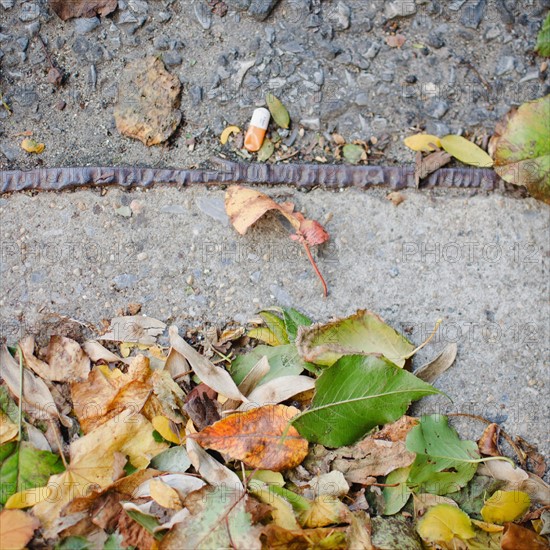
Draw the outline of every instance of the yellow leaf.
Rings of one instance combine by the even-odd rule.
[[[258,327],[252,329],[248,332],[248,336],[259,340],[270,346],[277,346],[285,344],[281,341],[280,341],[272,330],[266,327]]]
[[[34,517],[20,510],[3,510],[0,514],[0,548],[8,550],[17,550],[25,548],[28,542],[32,539],[34,532],[40,525],[39,521]]]
[[[521,491],[502,491],[498,490],[485,502],[484,506],[481,510],[481,514],[485,522],[501,524],[508,522],[512,522],[521,517],[530,507],[531,502],[528,494]]]
[[[311,503],[311,507],[306,510],[302,510],[299,515],[300,524],[304,527],[309,528],[314,528],[323,527],[334,524],[345,523],[349,515],[349,508],[337,498],[327,494],[316,497]]]
[[[464,163],[481,168],[489,168],[493,166],[493,160],[488,154],[475,144],[461,136],[457,135],[449,135],[444,137],[440,140],[442,148],[448,153],[457,159]]]
[[[404,139],[404,143],[406,146],[414,151],[430,152],[435,150],[434,145],[438,148],[441,148],[441,143],[439,137],[433,135],[425,134],[415,134],[417,135],[410,136]]]
[[[504,528],[503,527],[503,526],[485,522],[483,521],[472,519],[472,523],[477,527],[482,530],[488,533],[493,533],[502,532]]]
[[[427,542],[449,542],[456,537],[465,540],[475,537],[469,516],[456,507],[449,504],[440,504],[430,508],[421,520],[417,523],[417,530],[422,539]]]
[[[51,497],[53,493],[52,488],[44,487],[40,487],[32,488],[16,493],[9,497],[5,504],[5,509],[21,509],[31,507]]]
[[[167,417],[161,416],[155,416],[151,421],[156,431],[166,440],[179,445],[181,444],[184,438],[184,432],[183,427],[181,427],[179,433],[174,432],[172,426],[176,427]]]
[[[0,445],[11,441],[17,437],[18,433],[18,429],[17,425],[12,422],[7,415],[0,411]]]
[[[177,492],[177,491],[159,479],[150,479],[150,491],[152,499],[162,507],[175,510],[180,510],[182,507],[181,501]]]
[[[44,143],[39,143],[33,139],[25,138],[21,144],[21,148],[30,153],[36,153],[38,154],[44,151],[45,145]]]
[[[221,140],[222,145],[225,145],[232,134],[240,133],[241,131],[240,127],[234,126],[227,126],[223,131],[220,137],[220,142]]]
[[[263,502],[270,505],[273,509],[271,512],[273,519],[273,523],[278,526],[288,530],[299,530],[300,528],[295,518],[292,506],[289,502],[282,497],[271,492],[267,487],[268,486],[259,487],[258,484],[254,484],[249,487],[250,492]]]

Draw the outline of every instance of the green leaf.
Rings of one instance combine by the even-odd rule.
[[[106,540],[104,544],[103,550],[125,550],[125,548],[122,544],[123,539],[121,535],[117,533],[112,533]],[[128,547],[131,548],[133,547]]]
[[[155,469],[172,473],[183,473],[187,471],[191,465],[191,461],[184,446],[176,446],[161,452],[152,459],[150,466]]]
[[[274,144],[270,139],[266,138],[263,143],[257,154],[257,160],[260,162],[266,162],[272,155],[274,151]]]
[[[246,354],[238,356],[232,363],[231,368],[231,374],[236,384],[239,385],[250,371],[263,356],[267,357],[270,367],[270,371],[260,380],[259,385],[282,376],[298,375],[306,368],[306,364],[299,355],[294,344],[288,344],[274,347],[265,345],[258,346]]]
[[[457,159],[466,164],[475,166],[479,168],[487,168],[493,166],[493,160],[488,154],[475,144],[461,136],[457,135],[448,135],[440,139],[441,145],[445,151]]]
[[[458,508],[450,504],[443,503],[430,507],[424,516],[420,520],[417,525],[417,530],[423,540],[429,543],[450,542],[456,537],[462,540],[466,540],[475,537],[470,518],[462,511]]]
[[[538,35],[537,39],[537,43],[535,49],[541,56],[550,57],[550,12],[546,18]]]
[[[267,310],[262,310],[259,315],[262,317],[267,327],[272,331],[276,338],[276,342],[269,345],[278,345],[289,344],[290,342],[284,320],[272,312]]]
[[[406,358],[414,351],[414,347],[407,339],[385,323],[378,315],[366,310],[360,310],[355,314],[349,317],[324,324],[317,324],[301,328],[298,332],[296,343],[297,349],[304,360],[317,364],[329,366],[333,364],[341,357],[345,355],[362,354],[380,354],[399,367],[404,366]]]
[[[280,127],[286,129],[289,127],[290,121],[290,117],[288,111],[278,98],[271,94],[267,94],[266,98],[266,102],[269,110],[276,124]]]
[[[496,144],[493,156],[495,160],[495,170],[500,177],[511,184],[525,186],[531,195],[536,198],[550,204],[550,145],[548,120],[550,120],[550,94],[537,100],[523,104],[509,115],[506,120],[507,124]]]
[[[125,510],[125,511],[129,517],[140,525],[145,529],[158,540],[162,539],[163,533],[159,532],[155,532],[155,530],[160,524],[157,518],[151,515],[143,513],[139,511],[135,510]]]
[[[315,392],[310,408],[292,419],[291,422],[303,437],[312,442],[316,442],[328,447],[338,447],[353,444],[373,428],[394,421],[402,416],[412,401],[428,395],[441,393],[436,389],[383,358],[356,355],[343,357],[331,367],[325,370],[316,381]]]
[[[11,495],[29,489],[46,486],[51,475],[64,471],[64,467],[59,456],[47,451],[36,450],[29,442],[11,442],[0,446],[0,504],[4,505]]]
[[[408,450],[417,454],[409,475],[408,484],[416,490],[442,495],[459,490],[474,476],[479,462],[483,461],[479,456],[476,443],[471,441],[461,440],[455,430],[449,426],[447,417],[443,415],[430,415],[421,417],[421,422],[410,431],[406,440],[406,446]]]
[[[6,414],[13,423],[18,424],[19,418],[18,412],[18,408],[14,401],[12,400],[6,387],[0,385],[0,411]]]
[[[59,543],[55,546],[55,550],[87,550],[91,548],[90,542],[83,537],[79,536],[71,536],[64,539]]]
[[[310,326],[313,322],[310,318],[302,314],[296,310],[292,308],[284,308],[283,311],[283,318],[288,337],[290,342],[294,342],[297,336],[299,326]]]
[[[385,484],[392,485],[398,483],[399,485],[392,487],[384,487],[383,494],[385,501],[384,515],[393,515],[400,511],[406,504],[410,497],[411,492],[406,482],[408,478],[410,470],[410,466],[408,467],[399,468],[391,472],[386,478]]]
[[[345,159],[352,164],[358,164],[365,153],[365,149],[361,146],[356,144],[345,144],[342,151]]]

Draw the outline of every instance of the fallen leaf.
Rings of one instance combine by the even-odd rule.
[[[122,536],[122,544],[124,548],[130,547],[133,548],[153,548],[158,547],[157,542],[153,534],[154,529],[158,526],[158,521],[153,517],[142,514],[137,511],[124,509],[120,514],[117,523],[117,529]]]
[[[529,495],[521,491],[504,491],[498,490],[490,498],[485,501],[485,505],[481,510],[481,514],[484,520],[489,523],[503,524],[507,522],[511,522],[517,520],[529,510],[531,503]]]
[[[526,187],[531,196],[550,204],[550,152],[547,121],[550,117],[550,94],[542,98],[524,104],[509,114],[502,125],[501,135],[496,137],[491,146],[495,163],[495,170],[500,177],[510,183]]]
[[[40,143],[32,139],[27,138],[22,141],[21,146],[22,149],[29,153],[35,153],[39,154],[43,152],[45,148],[45,143]]]
[[[537,42],[535,47],[535,51],[540,55],[546,57],[550,57],[550,12],[546,17],[538,34],[537,38]]]
[[[352,164],[358,164],[362,159],[366,159],[366,154],[365,150],[362,146],[355,144],[345,144],[342,149],[342,153],[345,159]]]
[[[139,499],[152,497],[155,492],[162,488],[157,484],[155,488],[155,482],[160,481],[169,493],[168,489],[175,491],[176,495],[182,502],[186,499],[188,495],[204,487],[207,483],[199,478],[193,475],[171,473],[158,476],[153,479],[149,478],[146,479],[132,491],[132,499]],[[178,509],[182,507],[179,505]]]
[[[228,494],[228,488],[218,488],[206,487],[195,492],[192,500],[186,499],[185,505],[191,510],[191,515],[173,527],[160,543],[159,549],[167,549],[182,548],[193,550],[212,548],[242,548],[248,550],[258,550],[262,547],[259,538],[261,530],[260,526],[253,526],[245,506],[246,494],[238,495]]]
[[[454,500],[463,511],[473,518],[481,518],[481,509],[484,505],[487,496],[502,488],[504,483],[489,477],[480,475],[477,473],[468,484],[459,491],[447,495]],[[479,467],[478,472],[482,469]]]
[[[292,423],[301,435],[312,442],[316,442],[328,447],[339,447],[352,444],[377,425],[383,425],[396,420],[403,414],[411,402],[427,395],[440,393],[438,390],[418,379],[413,375],[384,359],[372,355],[362,356],[344,356],[330,367],[324,370],[317,380],[315,394],[309,409],[292,419]]]
[[[171,420],[164,416],[156,416],[151,419],[151,422],[155,430],[166,440],[177,445],[181,444],[185,436],[183,432],[182,428],[170,421]]]
[[[535,532],[531,530],[513,523],[508,523],[504,525],[504,530],[501,542],[501,550],[539,550],[548,550],[548,540],[540,536]]]
[[[273,119],[278,126],[284,129],[288,129],[290,122],[290,117],[288,111],[281,101],[272,94],[266,94],[266,103],[269,110]]]
[[[8,550],[23,550],[33,537],[35,531],[41,525],[38,519],[20,510],[2,510],[0,513],[0,548]]]
[[[150,466],[156,470],[174,473],[183,473],[187,471],[191,465],[191,461],[184,446],[176,446],[161,452],[152,459]]]
[[[428,415],[422,417],[419,425],[413,428],[409,433],[406,440],[406,448],[417,455],[410,472],[408,480],[409,484],[420,487],[426,492],[442,495],[456,491],[465,485],[475,474],[478,464],[482,460],[477,451],[477,446],[474,442],[460,440],[455,430],[448,425],[447,417],[443,415]]]
[[[337,498],[331,495],[325,494],[314,499],[311,503],[309,508],[300,512],[298,516],[298,519],[303,528],[312,528],[325,527],[329,525],[345,523],[349,521],[350,512],[347,506]]]
[[[414,371],[415,376],[428,383],[432,383],[445,371],[452,366],[456,357],[458,348],[457,344],[453,342],[447,345],[434,359],[418,368],[418,369]]]
[[[500,426],[496,423],[492,423],[487,426],[478,442],[478,447],[479,451],[482,455],[489,456],[502,456],[498,448],[498,439],[500,430]]]
[[[294,514],[292,505],[283,497],[274,493],[266,484],[254,484],[248,489],[252,494],[264,503],[269,504],[272,508],[271,513],[273,524],[288,530],[298,530],[300,527]]]
[[[383,514],[389,516],[393,515],[400,511],[407,503],[412,493],[406,482],[408,478],[411,468],[410,467],[399,468],[391,472],[387,477],[385,482],[387,486],[383,490],[383,494],[385,502],[385,506]]]
[[[70,2],[63,0],[49,0],[49,5],[54,12],[64,21],[73,18],[90,18],[99,15],[103,17],[113,12],[117,6],[117,0],[73,0]]]
[[[393,48],[401,48],[404,44],[406,40],[405,36],[401,34],[395,34],[397,35],[393,35],[387,36],[385,40],[388,45]]]
[[[183,507],[178,494],[175,489],[174,489],[165,483],[159,478],[150,479],[150,491],[151,497],[156,503],[165,508],[174,510],[178,510]]]
[[[466,164],[475,166],[479,168],[489,168],[493,166],[493,160],[488,154],[475,144],[461,136],[457,135],[448,135],[440,139],[442,149],[457,159]]]
[[[545,458],[542,453],[538,452],[537,448],[518,436],[516,439],[517,444],[526,456],[526,462],[528,469],[538,476],[543,477],[546,473],[546,463]]]
[[[489,461],[479,466],[479,474],[492,477],[495,479],[500,480],[514,484],[519,484],[529,479],[529,475],[522,469],[513,465],[506,461]]]
[[[166,324],[156,319],[149,317],[137,315],[138,316],[132,316],[116,317],[111,320],[109,330],[98,339],[121,342],[130,342],[147,345],[155,344],[158,336],[162,334],[166,328]]]
[[[384,322],[378,315],[366,310],[360,310],[355,314],[346,318],[323,324],[315,324],[308,327],[300,327],[296,340],[296,348],[305,361],[328,366],[333,364],[344,355],[363,354],[381,354],[396,365],[400,367],[404,366],[406,358],[414,351],[414,346],[405,338]]]
[[[397,191],[393,191],[386,195],[386,199],[391,201],[394,206],[397,206],[403,202],[404,202],[405,198],[401,193]]]
[[[189,417],[193,422],[195,426],[199,431],[208,426],[220,420],[221,405],[217,399],[217,393],[204,383],[201,383],[193,388],[187,396],[184,408]],[[242,402],[240,401],[227,400],[237,403],[237,407]]]
[[[128,63],[120,75],[118,100],[114,108],[114,116],[117,129],[123,135],[138,139],[148,146],[156,145],[165,141],[172,135],[181,121],[182,115],[179,110],[181,85],[179,79],[166,70],[161,59],[155,55],[144,58],[140,58]]]
[[[122,358],[113,353],[104,347],[104,346],[97,341],[90,340],[83,342],[82,347],[91,360],[95,363],[99,362],[112,363],[130,363],[130,360],[126,358]]]
[[[417,135],[410,136],[404,139],[404,143],[406,146],[414,151],[431,152],[441,147],[441,143],[439,137],[433,135],[425,134],[415,134]]]
[[[456,507],[448,504],[439,504],[430,508],[422,519],[417,523],[417,530],[424,541],[431,543],[437,543],[442,541],[447,543],[452,541],[455,537],[461,540],[467,540],[475,536],[470,519],[466,514]]]
[[[417,494],[413,494],[414,512],[415,519],[418,519],[424,516],[428,509],[439,504],[445,504],[459,508],[458,507],[457,503],[450,498],[428,493],[421,493]]]
[[[364,511],[360,510],[350,514],[350,526],[347,532],[347,539],[348,549],[353,550],[375,550],[372,544],[372,526],[370,516]]]
[[[283,376],[264,383],[247,395],[249,402],[241,405],[240,410],[249,410],[252,406],[257,407],[272,404],[277,404],[287,400],[300,393],[313,389],[315,386],[315,379],[305,376]]]
[[[305,550],[316,549],[345,550],[349,548],[346,541],[346,527],[319,528],[315,529],[288,530],[274,524],[270,524],[263,529],[262,538],[264,544],[263,548],[274,550]]]
[[[308,444],[292,426],[289,427],[289,421],[298,412],[295,408],[282,405],[269,405],[253,409],[247,412],[231,414],[200,432],[192,436],[201,446],[225,453],[235,460],[241,460],[250,467],[279,471],[293,468],[299,465],[307,455]]]
[[[190,346],[178,333],[178,328],[173,324],[169,329],[170,342],[171,346],[187,360],[198,377],[203,382],[218,393],[232,399],[245,402],[247,401],[246,397],[240,392],[237,386],[229,374],[225,369],[216,366]]]
[[[241,132],[240,128],[236,126],[227,126],[223,131],[220,137],[220,141],[222,145],[225,145],[231,135],[236,134]]]
[[[257,157],[258,162],[265,162],[271,157],[274,152],[274,145],[271,140],[266,138],[262,144],[261,148],[258,150]]]
[[[340,146],[345,144],[346,143],[345,139],[341,135],[337,133],[333,133],[332,136],[332,138],[335,144]]]
[[[0,445],[11,441],[17,437],[18,433],[18,426],[10,420],[8,416],[1,411],[0,412]]]

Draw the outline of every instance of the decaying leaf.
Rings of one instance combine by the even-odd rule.
[[[264,543],[264,548],[272,550],[309,550],[313,548],[336,550],[345,550],[349,548],[346,539],[346,527],[340,527],[320,528],[314,529],[288,530],[276,525],[270,524],[263,530],[262,539]]]
[[[438,390],[418,379],[413,375],[384,359],[371,355],[363,356],[344,356],[321,374],[317,380],[315,394],[310,408],[293,419],[292,423],[303,437],[312,442],[317,442],[328,447],[337,447],[352,444],[377,425],[383,425],[396,420],[403,414],[411,402],[427,395],[440,393]]]
[[[469,517],[457,507],[447,504],[439,504],[430,508],[424,516],[418,523],[417,530],[423,540],[430,543],[445,542],[451,542],[455,537],[463,540],[467,540],[475,536]]]
[[[504,491],[498,490],[485,502],[484,506],[481,510],[481,514],[484,520],[489,523],[503,524],[503,523],[515,521],[525,514],[530,507],[531,503],[529,495],[521,491]]]
[[[290,117],[288,111],[281,101],[272,94],[267,94],[266,99],[266,103],[273,119],[278,126],[285,129],[289,128],[290,121]]]
[[[457,344],[453,342],[447,345],[438,356],[429,362],[423,365],[414,372],[415,376],[428,383],[432,383],[453,364],[456,357],[458,348]]]
[[[478,446],[480,453],[486,456],[502,456],[498,448],[498,438],[500,430],[500,426],[495,423],[490,423],[484,431],[478,442]]]
[[[498,134],[492,142],[493,156],[495,163],[495,170],[501,178],[510,183],[526,187],[531,196],[550,204],[550,141],[548,137],[548,126],[547,122],[550,117],[550,94],[542,98],[524,104],[507,116],[504,122],[498,129]]]
[[[537,39],[537,43],[535,49],[541,56],[550,57],[550,12],[546,17],[538,34]]]
[[[49,4],[52,10],[64,21],[73,18],[90,18],[99,15],[103,17],[113,12],[117,6],[117,0],[72,0],[68,2],[65,0],[49,0]]]
[[[0,445],[11,441],[17,437],[18,433],[18,426],[10,420],[8,416],[1,411],[0,412]]]
[[[271,157],[274,152],[274,145],[271,140],[266,138],[263,143],[257,154],[257,158],[258,162],[265,162]]]
[[[289,427],[289,420],[299,412],[296,408],[281,405],[270,405],[253,409],[247,412],[230,415],[192,436],[201,446],[219,451],[228,454],[231,458],[242,461],[250,467],[279,471],[296,467],[301,463],[307,454],[308,444],[293,427]]]
[[[133,316],[116,317],[111,320],[109,330],[98,339],[121,342],[130,342],[139,344],[150,345],[155,344],[158,336],[162,334],[166,328],[166,324],[156,319],[146,316],[137,315]]]
[[[393,206],[397,206],[402,203],[405,199],[405,198],[401,193],[397,191],[393,191],[386,195],[386,199],[390,201],[395,205]]]
[[[342,152],[345,159],[352,164],[358,164],[362,160],[366,160],[366,153],[365,149],[361,146],[356,144],[347,144],[343,146]]]
[[[298,530],[300,527],[294,514],[292,505],[283,497],[275,493],[265,484],[254,484],[249,490],[253,495],[263,502],[270,505],[272,507],[271,514],[274,524],[286,530]]]
[[[534,531],[513,523],[508,523],[504,526],[504,530],[501,542],[501,550],[517,550],[521,549],[538,550],[547,550],[549,545],[547,539],[538,535]]]
[[[148,146],[155,145],[167,140],[174,132],[181,121],[182,115],[179,110],[181,85],[179,79],[166,70],[161,59],[155,55],[135,60],[127,64],[120,76],[118,99],[114,109],[114,116],[117,128],[122,135],[138,139]]]
[[[32,538],[35,530],[40,526],[39,520],[35,517],[20,510],[2,510],[0,513],[0,548],[8,550],[23,550]]]
[[[328,366],[332,365],[341,357],[345,355],[362,354],[380,354],[401,368],[405,363],[406,358],[414,351],[414,345],[388,325],[377,315],[367,310],[360,310],[355,314],[346,318],[323,324],[315,324],[308,327],[299,327],[296,343],[298,351],[305,361]]]
[[[325,494],[315,498],[307,509],[300,512],[298,518],[301,525],[306,528],[312,528],[325,527],[329,525],[345,523],[349,522],[350,512],[347,506],[337,498],[331,495]]]
[[[372,526],[372,542],[375,549],[391,550],[399,548],[399,550],[422,550],[423,547],[419,538],[415,531],[413,523],[403,516],[385,517],[376,516],[371,518]]]
[[[448,153],[463,163],[481,168],[489,168],[493,166],[493,159],[482,149],[472,142],[459,135],[448,135],[440,139],[442,148]]]
[[[22,141],[21,146],[22,149],[29,153],[35,153],[39,154],[43,152],[45,148],[45,143],[39,143],[33,139],[27,138]]]
[[[225,145],[232,134],[240,133],[241,131],[240,127],[234,126],[227,126],[223,131],[220,137],[220,141],[222,145]]]
[[[425,134],[415,134],[417,135],[410,136],[404,139],[404,143],[406,146],[414,151],[430,152],[434,151],[438,148],[441,148],[441,143],[439,137],[433,135]]]

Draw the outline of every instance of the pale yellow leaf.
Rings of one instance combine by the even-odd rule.
[[[260,487],[257,483],[250,488],[250,492],[263,502],[270,505],[273,509],[271,513],[273,518],[273,523],[287,530],[297,530],[300,528],[298,524],[291,505],[287,500],[280,496],[275,494],[269,490],[267,486]]]
[[[22,149],[29,153],[36,153],[38,154],[44,151],[45,145],[44,143],[40,143],[32,139],[27,138],[22,141],[21,146]]]
[[[182,505],[177,491],[158,478],[155,478],[150,480],[149,484],[151,496],[154,501],[165,508],[176,510],[181,509]]]
[[[490,523],[502,524],[508,522],[512,522],[524,515],[530,507],[531,501],[529,495],[521,491],[504,491],[498,490],[489,499],[485,501],[485,504],[481,510],[481,514],[485,522]]]
[[[435,150],[435,148],[441,148],[441,143],[439,137],[433,135],[425,134],[415,134],[417,135],[410,136],[404,139],[404,144],[409,148],[415,151],[430,152]]]
[[[11,441],[16,438],[18,433],[18,429],[17,425],[12,422],[7,415],[0,411],[0,445]]]
[[[422,539],[426,542],[432,543],[443,542],[450,542],[454,537],[465,540],[475,537],[475,533],[472,527],[470,517],[458,508],[449,504],[444,503],[431,507],[417,524],[417,530]]]
[[[457,135],[449,135],[441,138],[441,147],[448,153],[463,163],[481,168],[489,168],[493,166],[493,160],[488,154],[475,144],[461,136]]]
[[[238,127],[233,125],[225,128],[222,133],[220,137],[220,141],[222,145],[225,145],[232,134],[240,133],[241,131],[242,130]]]

